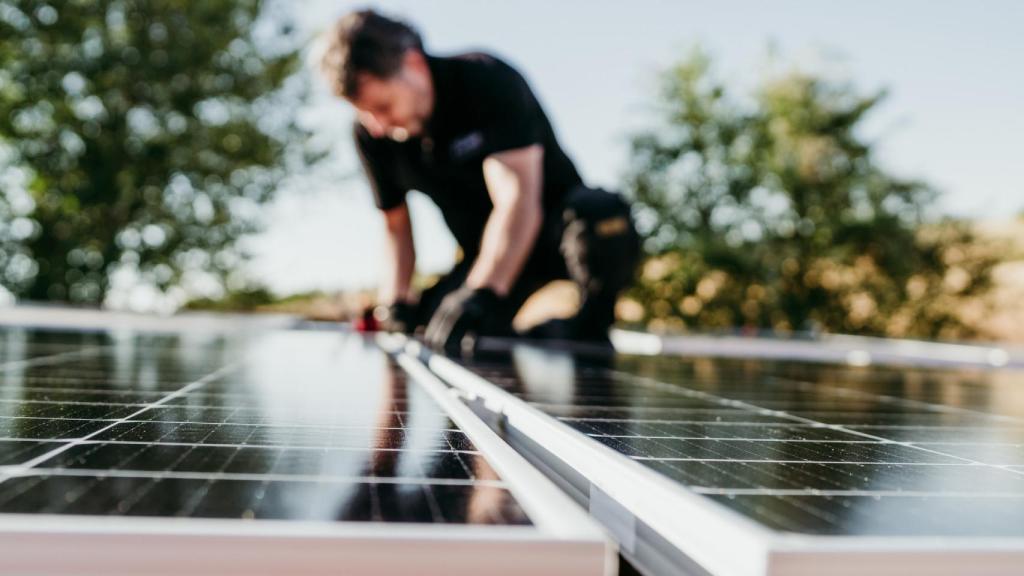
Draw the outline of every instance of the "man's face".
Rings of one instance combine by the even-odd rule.
[[[433,103],[432,87],[428,69],[422,55],[410,52],[402,68],[392,77],[384,79],[365,73],[359,82],[358,95],[350,101],[356,109],[359,121],[374,138],[386,137],[401,141],[421,134],[432,109]]]

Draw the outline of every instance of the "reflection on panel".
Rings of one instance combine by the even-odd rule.
[[[371,342],[352,335],[284,332],[231,337],[205,334],[158,335],[62,333],[7,329],[0,332],[0,512],[408,522],[529,524],[529,520],[485,458],[424,390],[401,371]]]

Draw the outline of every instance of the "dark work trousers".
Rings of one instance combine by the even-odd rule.
[[[639,257],[640,245],[628,204],[620,195],[603,190],[578,186],[568,193],[561,208],[546,215],[534,248],[513,288],[483,329],[485,335],[512,336],[511,322],[517,312],[532,294],[553,280],[571,279],[580,290],[581,302],[580,310],[572,322],[573,333],[566,337],[586,340],[606,338],[607,331],[614,320],[614,306],[618,293],[631,282]],[[434,285],[422,293],[417,314],[417,325],[426,326],[446,295],[462,286],[475,260],[475,255],[467,255]]]

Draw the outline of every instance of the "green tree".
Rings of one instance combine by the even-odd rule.
[[[115,270],[132,270],[140,280],[165,289],[180,281],[184,273],[196,272],[223,281],[243,256],[235,241],[258,227],[258,206],[270,198],[282,174],[291,139],[299,133],[293,113],[296,90],[288,84],[298,68],[297,45],[289,28],[276,25],[260,0],[70,0],[50,3],[37,0],[0,0],[0,217],[0,283],[26,299],[102,303]]]
[[[936,193],[924,183],[895,177],[881,168],[859,129],[865,116],[877,106],[884,94],[862,95],[848,85],[795,71],[765,81],[751,98],[736,98],[713,74],[708,56],[699,52],[664,73],[660,97],[661,128],[634,137],[627,187],[638,201],[638,222],[650,253],[632,297],[644,305],[643,319],[654,327],[763,328],[924,337],[962,337],[971,333],[958,308],[981,297],[991,286],[991,269],[998,260],[974,239],[966,227],[930,214]]]

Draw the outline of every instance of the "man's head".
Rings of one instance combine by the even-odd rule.
[[[323,54],[320,60],[320,68],[335,94],[349,101],[357,110],[360,123],[375,137],[385,136],[398,140],[420,134],[433,108],[433,84],[419,35],[413,28],[401,22],[382,16],[371,10],[352,12],[339,20],[326,34]]]

